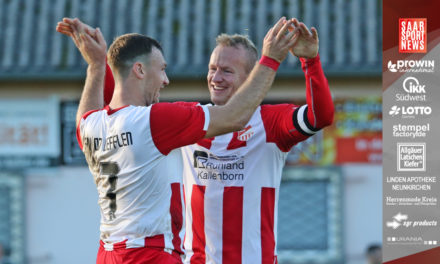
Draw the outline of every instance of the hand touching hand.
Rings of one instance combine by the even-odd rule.
[[[313,58],[317,56],[319,48],[319,40],[317,30],[313,26],[310,31],[305,24],[299,21],[295,18],[290,20],[294,26],[289,28],[289,30],[294,31],[296,30],[300,33],[295,44],[289,51],[295,56],[305,58]]]
[[[71,37],[73,41],[87,63],[92,66],[97,65],[105,65],[105,61],[107,49],[107,45],[105,40],[99,28],[95,29],[77,19],[64,18],[62,22],[58,22],[56,30],[61,33]]]
[[[281,63],[286,57],[290,49],[294,46],[297,41],[299,35],[298,29],[295,29],[289,32],[289,27],[292,27],[293,21],[291,20],[286,21],[286,17],[282,17],[267,33],[265,37],[263,42],[262,55],[272,58]]]

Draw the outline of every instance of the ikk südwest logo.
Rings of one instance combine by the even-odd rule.
[[[399,53],[427,53],[427,18],[399,18]]]

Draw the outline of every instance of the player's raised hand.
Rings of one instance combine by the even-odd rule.
[[[68,36],[71,37],[77,47],[78,47],[78,42],[80,32],[81,33],[87,33],[94,38],[96,38],[96,30],[90,26],[84,23],[77,18],[71,19],[73,18],[63,18],[63,20],[57,23],[56,31],[63,34]]]
[[[56,30],[61,33],[71,37],[77,47],[85,60],[89,65],[105,65],[105,61],[107,49],[107,45],[105,40],[99,28],[95,29],[77,19],[63,18],[63,21],[59,22],[57,26]]]
[[[267,33],[264,39],[263,44],[262,55],[270,57],[278,61],[278,62],[282,62],[286,57],[290,49],[294,46],[297,41],[299,29],[295,29],[289,32],[289,27],[292,27],[293,22],[292,20],[288,20],[284,17],[282,17]]]
[[[93,65],[97,64],[101,65],[105,65],[106,61],[107,45],[101,32],[99,28],[96,28],[95,33],[95,38],[92,38],[86,29],[86,33],[80,33],[79,49],[83,57],[89,65]]]
[[[313,58],[317,56],[319,48],[319,40],[317,30],[313,27],[309,30],[305,24],[298,21],[295,17],[289,21],[292,21],[293,26],[288,29],[292,31],[298,30],[299,34],[295,44],[289,51],[295,56],[305,58]]]

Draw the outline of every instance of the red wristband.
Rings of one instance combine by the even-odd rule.
[[[260,60],[259,63],[259,64],[264,65],[268,67],[269,67],[275,71],[277,71],[278,68],[280,64],[280,62],[279,62],[274,59],[263,55]]]

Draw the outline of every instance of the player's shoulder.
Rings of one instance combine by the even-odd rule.
[[[103,110],[104,109],[96,109],[88,111],[84,114],[83,115],[81,119],[84,120],[88,120],[86,119],[93,115],[97,115],[99,112]]]
[[[97,109],[89,111],[82,116],[82,120],[85,121],[90,122],[88,121],[94,122],[98,119],[105,119],[115,117],[132,117],[136,115],[137,114],[144,114],[146,110],[147,111],[148,111],[148,107],[128,105],[124,105],[124,106],[112,109],[107,105],[101,109]]]

